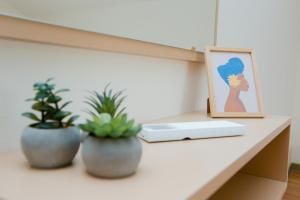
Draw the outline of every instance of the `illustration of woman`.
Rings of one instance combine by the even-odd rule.
[[[244,69],[244,65],[241,59],[237,58],[238,57],[234,57],[229,59],[228,63],[224,64],[226,65],[221,65],[217,68],[218,72],[221,77],[229,87],[229,94],[226,101],[224,109],[225,112],[246,112],[246,109],[244,105],[239,96],[241,91],[245,91],[244,92],[248,91],[249,87],[248,82],[245,78],[243,74]]]

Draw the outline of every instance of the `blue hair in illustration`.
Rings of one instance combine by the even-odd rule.
[[[228,62],[224,65],[222,65],[218,66],[217,71],[218,69],[219,74],[224,81],[225,81],[227,85],[230,85],[229,81],[229,77],[233,75],[238,76],[238,75],[243,73],[244,69],[244,65],[241,59],[236,57],[232,57],[234,58],[230,58]]]

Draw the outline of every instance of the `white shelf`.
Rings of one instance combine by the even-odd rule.
[[[92,32],[50,24],[19,18],[3,15],[0,14],[0,38],[14,39],[18,40],[64,46],[71,47],[88,49],[121,53],[154,57],[172,59],[204,63],[204,53],[193,50],[180,48],[159,44],[121,37]]]

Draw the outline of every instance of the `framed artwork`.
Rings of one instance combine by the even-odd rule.
[[[264,112],[256,66],[255,57],[252,49],[237,49],[227,48],[207,47],[205,51],[205,56],[208,75],[209,97],[209,104],[211,117],[264,117]]]

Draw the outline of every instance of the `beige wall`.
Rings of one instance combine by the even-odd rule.
[[[298,7],[296,6],[297,0],[263,0],[265,1],[257,0],[246,1],[234,0],[225,0],[220,2],[218,41],[218,45],[222,46],[243,47],[255,48],[256,54],[265,103],[267,113],[282,114],[291,114],[292,108],[291,102],[293,98],[293,88],[295,80],[295,71],[297,67],[299,56],[297,50],[297,45],[299,45],[299,33],[295,31],[299,24],[299,18],[296,17],[298,12]]]
[[[162,44],[189,49],[195,47],[199,50],[203,50],[204,46],[208,44],[213,44],[214,34],[214,25],[216,5],[216,0],[190,0],[186,1],[178,0],[125,0],[104,0],[92,1],[78,0],[70,4],[73,1],[59,0],[44,1],[38,4],[36,0],[28,0],[24,1],[16,0],[1,0],[8,2],[23,13],[28,17],[37,20],[60,25],[113,35],[125,37]]]
[[[6,0],[0,0],[0,12],[4,14],[14,15],[19,16],[24,16],[21,12],[7,2],[10,2]]]
[[[292,86],[295,97],[294,95],[293,104],[293,109],[292,113],[293,119],[293,124],[292,131],[293,129],[292,142],[292,161],[296,163],[300,163],[300,108],[299,104],[300,100],[300,24],[298,23],[299,24],[295,27],[298,29],[296,29],[298,36],[298,50],[296,51],[298,56],[298,61],[296,73],[296,81],[293,87]],[[298,11],[298,15],[296,19],[300,20],[300,14]],[[296,2],[298,3],[297,8],[299,8],[300,6],[300,1]]]
[[[293,124],[292,128],[293,132],[292,139],[292,161],[300,164],[300,108],[299,104],[300,100],[300,50],[298,51],[299,59],[298,68],[296,74],[297,78],[295,84],[294,88],[293,86],[295,96],[294,99],[293,106],[293,110],[292,114],[293,118]]]
[[[178,61],[104,52],[54,46],[0,39],[0,128],[0,150],[10,150],[19,148],[19,137],[22,130],[30,121],[19,115],[23,112],[30,110],[30,104],[23,101],[27,98],[32,96],[32,84],[36,81],[42,81],[49,77],[55,77],[58,87],[66,87],[71,89],[72,91],[65,95],[67,99],[73,99],[74,103],[68,108],[78,114],[85,114],[81,111],[87,106],[82,102],[88,94],[85,90],[101,90],[109,81],[114,89],[122,89],[127,88],[126,94],[128,95],[126,102],[130,116],[135,118],[139,121],[145,121],[195,110],[195,107],[205,107],[206,99],[206,81],[203,69],[200,64],[194,64]]]
[[[298,72],[296,83],[296,72],[300,62],[299,54],[300,40],[299,9],[300,5],[298,0],[253,0],[249,1],[233,0],[221,0],[220,5],[218,39],[218,45],[222,46],[237,47],[247,47],[254,48],[256,52],[258,68],[259,72],[263,91],[264,101],[267,113],[271,114],[290,115],[294,114],[293,129],[292,155],[293,161],[300,163],[300,127],[296,124],[300,124],[300,117],[299,106],[295,103],[293,108],[294,95],[296,98],[295,102],[299,102],[300,99],[299,90],[300,81],[299,83],[300,72]]]

